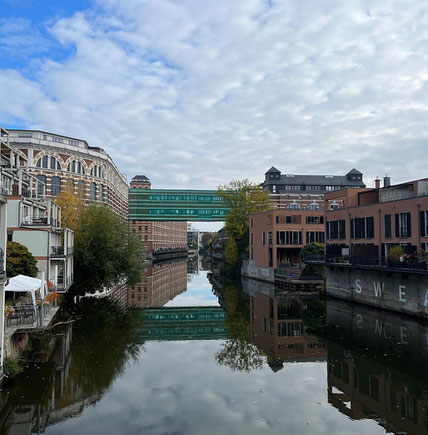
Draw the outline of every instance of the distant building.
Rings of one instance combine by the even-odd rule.
[[[405,252],[410,254],[420,250],[428,251],[428,178],[403,183],[391,186],[389,177],[384,178],[384,187],[380,189],[380,182],[375,189],[345,189],[335,192],[331,192],[325,195],[325,204],[327,255],[342,256],[347,255],[381,261],[386,258],[391,247],[397,245],[403,246]]]
[[[87,201],[92,201],[108,205],[118,214],[127,220],[128,214],[128,186],[126,177],[120,172],[111,158],[102,148],[89,146],[87,141],[38,130],[17,130],[11,129],[9,139],[10,145],[15,151],[26,159],[26,165],[31,174],[35,175],[46,187],[45,193],[48,198],[55,198],[63,190],[67,189]]]
[[[200,231],[196,229],[195,230],[189,222],[187,225],[187,241],[188,247],[189,249],[198,250],[199,246],[200,235]]]
[[[318,210],[323,207],[323,197],[325,193],[346,188],[364,188],[363,175],[361,172],[354,168],[345,175],[306,175],[284,174],[273,166],[265,174],[265,179],[262,185],[266,189],[271,193],[271,201],[274,206],[278,208]]]

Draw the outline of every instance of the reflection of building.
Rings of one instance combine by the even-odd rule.
[[[323,194],[348,187],[365,187],[362,178],[363,174],[357,170],[353,169],[343,176],[333,175],[305,175],[283,174],[274,167],[272,167],[266,172],[263,187],[271,193],[271,203],[278,208],[297,209],[322,209],[323,203]]]
[[[188,258],[187,267],[187,271],[188,275],[198,275],[199,273],[199,256],[197,255],[189,257]],[[191,279],[191,277],[187,277],[190,279]]]
[[[110,156],[102,148],[89,146],[86,141],[37,130],[10,130],[10,143],[16,151],[27,159],[27,165],[31,173],[36,175],[46,186],[46,196],[55,198],[61,190],[67,189],[87,200],[107,204],[117,213],[126,219],[128,215],[128,187],[126,177],[120,173]]]
[[[280,263],[294,263],[299,261],[299,255],[302,247],[306,244],[312,242],[324,243],[325,228],[324,227],[324,218],[322,210],[287,210],[275,209],[251,215],[249,232],[250,240],[250,259],[255,259],[257,267],[272,267],[277,268]]]
[[[307,333],[302,320],[302,312],[307,308],[303,301],[295,300],[282,300],[272,295],[260,293],[256,293],[250,296],[250,311],[251,337],[252,341],[256,346],[264,351],[268,358],[269,363],[273,370],[277,370],[282,368],[282,362],[288,360],[301,361],[324,360],[327,355],[324,342],[312,335]]]
[[[428,434],[428,353],[426,339],[428,332],[426,323],[415,321],[408,317],[402,317],[391,312],[354,305],[338,300],[329,300],[327,304],[327,323],[333,331],[328,347],[328,401],[343,413],[354,419],[370,418],[375,420],[389,432],[419,434]],[[345,348],[342,343],[353,343]],[[336,343],[338,336],[339,331],[340,342]]]
[[[160,307],[187,289],[187,259],[183,259],[169,262],[155,263],[146,267],[142,275],[142,281],[128,288],[128,305],[139,307]]]

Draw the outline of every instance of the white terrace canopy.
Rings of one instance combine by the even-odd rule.
[[[47,294],[47,285],[46,281],[43,281],[44,285],[42,287],[42,280],[38,278],[33,278],[28,276],[22,275],[18,275],[9,279],[9,282],[5,288],[5,291],[16,292],[24,292],[31,293],[32,301],[35,306],[36,302],[35,292],[40,289],[42,300],[46,291]]]

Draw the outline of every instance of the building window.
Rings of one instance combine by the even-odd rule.
[[[54,176],[51,179],[51,194],[55,196],[59,194],[61,190],[61,181],[60,177]]]
[[[83,199],[84,198],[85,190],[85,184],[83,180],[80,180],[78,183],[78,194],[79,198]]]
[[[148,230],[148,226],[145,226],[144,229],[146,232]]]
[[[272,231],[268,231],[268,245],[272,245]]]
[[[250,236],[250,244],[253,245],[253,234],[251,231]]]
[[[279,216],[276,216],[276,224],[279,224]]]
[[[292,216],[286,216],[285,219],[285,223],[287,224],[291,224],[292,222]]]
[[[396,227],[395,229],[396,233],[396,237],[411,237],[411,213],[408,212],[406,213],[395,214],[395,221]]]
[[[351,219],[351,238],[360,239],[370,238],[374,238],[374,217],[367,217],[363,218],[359,218]]]
[[[142,226],[138,226],[138,230],[141,231],[142,230]]]
[[[309,204],[307,208],[309,209],[307,210],[320,210],[320,208],[321,208],[319,204],[315,203],[310,203],[312,204]]]
[[[104,201],[104,189],[102,184],[100,184],[99,187],[99,199],[100,201]]]
[[[67,182],[67,191],[70,193],[74,193],[74,180],[72,179],[68,179]]]
[[[323,216],[307,216],[306,219],[306,224],[323,224],[324,220],[323,221]]]
[[[91,182],[90,185],[90,200],[96,200],[96,184],[93,182]]]
[[[428,237],[428,210],[426,211],[420,211],[420,226],[421,236],[424,237]]]
[[[288,204],[287,208],[290,209],[299,209],[301,208],[300,204],[296,203],[292,203]]]
[[[138,292],[141,292],[141,287],[138,287]]]
[[[144,237],[145,242],[146,241],[148,241],[148,237],[146,234]]]
[[[253,220],[254,219],[250,218],[250,227],[253,227]]]
[[[265,245],[266,243],[266,236],[265,232],[262,232],[262,245]]]
[[[390,214],[386,214],[384,217],[385,236],[385,238],[391,238],[392,236],[392,225],[391,216]]]
[[[84,165],[79,161],[75,160],[71,162],[70,162],[68,166],[68,171],[71,172],[81,174],[85,174],[85,170]]]
[[[61,170],[61,166],[60,164],[54,156],[51,156],[50,161],[50,169],[55,170]]]
[[[36,178],[44,184],[38,183],[37,190],[37,194],[39,195],[43,195],[45,191],[46,181],[46,176],[42,175],[37,175]]]

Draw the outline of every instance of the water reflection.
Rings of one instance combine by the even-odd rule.
[[[427,434],[427,324],[408,318],[338,300],[323,301],[313,296],[303,298],[279,292],[272,287],[252,281],[243,282],[225,281],[218,275],[209,274],[210,284],[206,272],[199,270],[187,284],[187,291],[176,295],[174,290],[167,290],[173,299],[162,306],[132,310],[125,318],[102,305],[88,306],[86,314],[76,326],[66,328],[54,338],[51,359],[30,367],[19,381],[1,392],[0,433],[103,434],[166,434],[202,434],[221,433],[244,434],[324,433],[335,434],[383,433],[387,430],[398,433]],[[162,264],[159,276],[170,276],[170,282],[182,282],[171,275],[182,275],[182,265]]]

